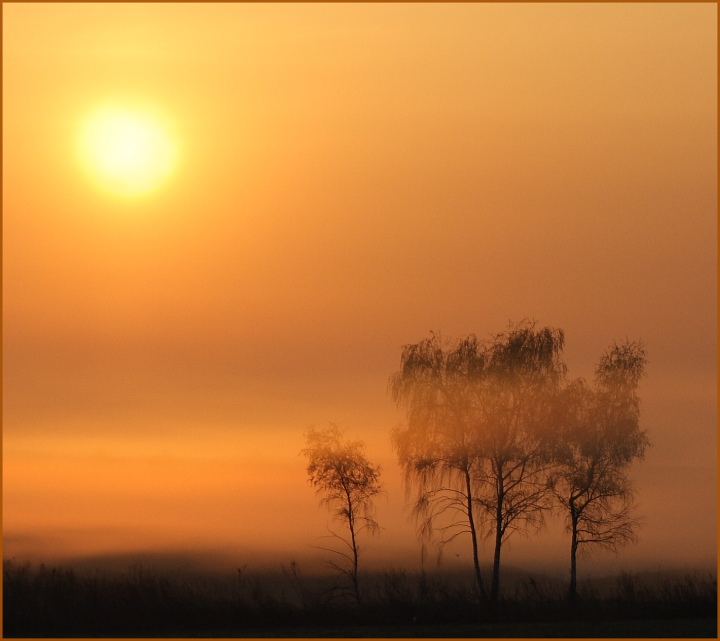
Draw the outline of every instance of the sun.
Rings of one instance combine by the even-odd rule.
[[[150,109],[118,105],[105,105],[92,112],[84,121],[81,129],[79,149],[81,161],[87,173],[104,188],[114,193],[126,196],[142,196],[160,187],[172,175],[177,162],[178,146],[170,132],[168,123]]]

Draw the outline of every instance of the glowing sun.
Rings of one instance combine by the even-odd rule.
[[[131,196],[143,195],[161,186],[172,173],[177,161],[177,144],[160,118],[148,110],[126,107],[112,106],[101,108],[91,114],[83,124],[80,140],[80,158],[88,173],[105,188],[116,193]]]

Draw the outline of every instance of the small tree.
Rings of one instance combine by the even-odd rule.
[[[638,523],[633,510],[633,488],[626,471],[633,460],[643,458],[648,442],[646,433],[639,428],[640,403],[637,388],[646,363],[645,352],[641,343],[626,342],[612,347],[603,354],[596,370],[595,385],[593,390],[581,379],[574,380],[563,390],[558,407],[561,414],[558,421],[559,429],[555,443],[555,459],[559,465],[556,472],[555,492],[567,520],[567,527],[571,534],[569,600],[573,605],[577,598],[577,556],[580,551],[598,547],[613,550],[636,539],[635,531]]]
[[[308,458],[307,470],[310,482],[323,497],[320,503],[327,505],[333,512],[336,518],[347,526],[349,539],[331,531],[331,536],[340,540],[349,552],[326,548],[321,548],[342,557],[345,562],[328,561],[330,566],[350,579],[355,596],[360,601],[359,578],[359,547],[357,539],[359,533],[365,529],[374,534],[380,528],[373,517],[374,508],[372,500],[381,490],[379,479],[380,467],[372,465],[363,454],[364,445],[361,441],[345,439],[343,431],[334,424],[321,431],[311,427],[306,431],[306,447],[300,452]]]

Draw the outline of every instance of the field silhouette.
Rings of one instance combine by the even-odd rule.
[[[141,637],[497,637],[547,636],[602,637],[717,637],[717,592],[715,575],[677,572],[629,574],[583,581],[576,607],[568,608],[565,582],[557,577],[538,576],[508,568],[506,584],[497,603],[491,604],[479,597],[471,574],[460,572],[411,573],[401,570],[378,571],[362,575],[364,599],[361,603],[338,588],[337,577],[330,575],[305,575],[294,561],[273,571],[253,572],[243,568],[228,573],[158,573],[136,562],[124,571],[37,565],[4,560],[4,637],[47,637],[118,636]]]

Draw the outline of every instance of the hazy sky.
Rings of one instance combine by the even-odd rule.
[[[644,521],[640,544],[594,561],[633,567],[641,562],[672,567],[716,561],[717,541],[717,10],[716,4],[3,4],[3,351],[4,361],[3,516],[5,556],[42,559],[87,554],[180,550],[227,554],[231,564],[270,558],[312,557],[330,519],[308,486],[301,451],[305,428],[336,422],[366,441],[368,457],[382,464],[387,495],[379,501],[380,536],[366,542],[367,558],[418,561],[417,546],[388,432],[403,418],[386,393],[387,378],[399,367],[401,347],[439,331],[448,338],[495,333],[526,317],[565,330],[570,375],[590,377],[601,352],[617,339],[643,340],[648,351],[648,375],[642,384],[642,421],[653,446],[633,472]],[[77,152],[79,133],[97,106],[107,100],[152,106],[179,149],[176,169],[166,182],[139,198],[110,193],[87,173]],[[545,533],[504,547],[507,564],[566,563],[568,540],[552,518]],[[458,563],[470,557],[460,545]]]

